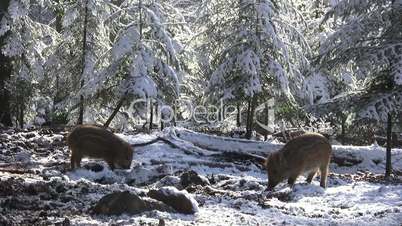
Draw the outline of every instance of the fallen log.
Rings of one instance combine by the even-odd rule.
[[[216,154],[211,155],[216,158],[223,159],[226,161],[230,162],[243,161],[250,161],[261,167],[259,167],[263,169],[265,168],[264,166],[266,158],[258,155],[249,153],[231,152],[224,151]]]
[[[189,143],[198,148],[207,150],[213,152],[219,152],[209,155],[217,158],[221,158],[231,161],[229,162],[241,161],[245,161],[249,160],[257,164],[258,165],[263,166],[265,161],[265,157],[254,154],[249,153],[235,152],[231,152],[223,150],[217,149],[211,149],[207,147],[199,146],[199,144],[195,144],[190,142]],[[195,154],[193,151],[190,151],[184,147],[174,143],[174,141],[172,141],[166,138],[162,137],[158,137],[150,141],[143,143],[132,144],[131,146],[134,147],[138,147],[150,145],[157,142],[163,142],[170,146],[170,147],[175,148],[181,150],[187,154]],[[203,153],[199,151],[196,151],[196,154],[200,155],[203,155]],[[189,142],[183,140],[179,142]]]
[[[181,150],[187,154],[193,154],[201,156],[209,156],[229,162],[233,162],[234,163],[243,161],[245,162],[250,161],[263,169],[264,168],[263,164],[267,155],[283,147],[283,144],[272,144],[268,142],[244,141],[248,143],[245,145],[240,139],[224,138],[201,134],[183,129],[170,129],[165,136],[161,136],[142,144],[133,144],[136,146],[143,146],[160,141],[169,145],[170,147]],[[333,145],[333,150],[331,160],[331,162],[342,167],[347,167],[359,165],[366,161],[371,161],[375,164],[379,164],[383,161],[382,154],[375,150],[377,153],[373,156],[366,156],[365,153],[358,149],[355,151],[348,150],[348,146],[341,146]],[[211,163],[210,166],[222,167],[223,165],[218,166]],[[362,170],[366,167],[363,163]],[[393,160],[396,161],[397,157]]]
[[[153,144],[154,143],[161,141],[164,141],[160,138],[162,137],[156,137],[156,138],[150,141],[143,143],[138,143],[130,144],[132,148],[133,147],[141,147]]]
[[[243,172],[248,171],[251,169],[245,166],[242,166],[231,163],[226,163],[207,161],[201,161],[203,160],[195,161],[169,161],[155,160],[151,160],[151,164],[155,165],[162,164],[180,164],[192,166],[196,166],[203,165],[214,168],[235,168]]]
[[[208,150],[207,148],[201,148],[194,144],[190,142],[183,140],[181,140],[171,136],[165,137],[159,136],[154,139],[150,141],[143,143],[141,143],[131,144],[132,147],[140,147],[150,145],[157,142],[163,142],[167,144],[169,146],[173,148],[178,149],[182,151],[187,154],[194,154],[203,156],[204,155],[210,155],[212,150]],[[182,142],[179,145],[178,142]]]
[[[17,174],[40,174],[40,172],[38,170],[24,169],[6,168],[0,168],[0,172],[4,173]]]
[[[331,156],[331,161],[339,166],[352,166],[360,164],[363,160],[359,159],[356,157],[351,155],[345,156],[336,156],[333,152],[332,158]]]

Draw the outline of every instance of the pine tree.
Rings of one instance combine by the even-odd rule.
[[[105,64],[97,70],[97,74],[85,85],[85,90],[91,90],[92,95],[107,90],[114,90],[113,93],[117,94],[119,100],[115,109],[104,126],[108,126],[121,107],[130,100],[137,98],[151,99],[156,100],[158,104],[167,103],[172,103],[179,97],[179,86],[183,76],[182,61],[180,54],[183,47],[180,40],[180,36],[182,29],[185,25],[182,21],[177,22],[177,12],[170,4],[160,1],[128,1],[119,7],[121,9],[111,16],[110,23],[117,25],[112,27],[116,31],[116,35],[112,42],[112,47],[96,64]]]
[[[205,1],[201,8],[201,16],[199,20],[205,28],[201,33],[202,51],[205,55],[204,60],[206,64],[201,66],[206,72],[211,74],[207,91],[208,95],[214,99],[233,100],[248,102],[247,132],[250,137],[253,118],[252,117],[257,100],[257,96],[262,93],[268,98],[282,94],[287,101],[294,102],[293,91],[298,87],[302,76],[300,71],[308,64],[303,50],[309,48],[299,31],[289,23],[289,19],[284,14],[289,5],[268,0],[248,1],[238,0],[240,1]],[[294,42],[293,46],[289,42]]]
[[[342,95],[325,105],[326,109],[330,111],[336,107],[340,109],[340,105],[345,109],[352,109],[358,113],[358,119],[368,118],[375,120],[383,124],[387,122],[387,133],[386,178],[391,175],[391,153],[392,141],[391,137],[392,115],[401,110],[402,104],[402,32],[402,0],[387,0],[383,1],[371,0],[344,0],[336,3],[325,16],[324,21],[328,21],[333,23],[334,32],[322,43],[317,61],[320,66],[329,69],[338,68],[346,65],[352,68],[356,78],[361,81],[359,89]]]
[[[3,17],[1,21],[0,34],[3,40],[3,44],[1,50],[5,57],[12,59],[12,64],[11,75],[7,82],[6,88],[10,94],[12,110],[21,127],[25,124],[24,120],[29,110],[28,105],[35,104],[35,96],[42,96],[40,86],[45,81],[45,71],[44,66],[46,58],[54,51],[54,48],[58,41],[59,37],[58,33],[51,27],[39,21],[41,19],[38,14],[34,14],[32,9],[35,7],[40,7],[42,3],[34,1],[11,0],[7,12]]]
[[[6,56],[0,50],[0,62],[2,62],[0,65],[0,106],[2,106],[0,110],[0,123],[6,126],[12,126],[11,114],[10,107],[10,95],[9,91],[5,88],[6,81],[9,79],[11,72],[11,64],[10,59]],[[8,1],[1,1],[0,6],[0,21],[3,21],[3,18],[6,16],[10,1],[11,0],[6,0]],[[2,48],[4,44],[5,35],[3,35],[0,39],[0,48]]]
[[[83,123],[84,119],[94,121],[95,111],[84,111],[84,105],[95,104],[95,100],[84,98],[87,92],[83,88],[84,84],[93,79],[96,63],[99,57],[103,55],[110,47],[109,35],[110,31],[105,21],[113,12],[117,10],[117,7],[107,1],[89,0],[78,0],[74,1],[59,1],[56,5],[60,18],[58,18],[61,22],[60,32],[63,37],[56,50],[48,59],[46,63],[47,71],[52,78],[53,84],[59,88],[57,109],[66,109],[73,114],[69,114],[70,120],[76,115],[78,119],[77,124]]]
[[[402,68],[402,47],[401,38],[402,34],[400,27],[402,22],[401,17],[402,10],[401,3],[392,0],[386,1],[376,1],[372,0],[358,1],[352,1],[341,1],[332,7],[325,17],[325,21],[333,22],[334,31],[321,45],[320,51],[317,61],[320,66],[331,70],[335,70],[340,67],[348,67],[353,68],[354,78],[357,79],[358,89],[342,95],[330,101],[336,105],[341,104],[345,109],[350,108],[356,109],[360,118],[369,118],[384,122],[387,121],[387,115],[400,109],[402,101],[402,95],[401,88],[402,82],[401,78]],[[331,112],[332,107],[326,108]]]

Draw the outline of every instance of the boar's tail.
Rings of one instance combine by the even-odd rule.
[[[144,143],[140,143],[130,144],[131,147],[140,147],[152,144],[160,141],[164,141],[165,140],[160,137],[158,137],[150,141]]]
[[[240,161],[248,160],[252,161],[263,167],[264,165],[265,158],[259,155],[249,153],[241,152],[225,151],[214,154],[211,155],[211,156],[225,159],[229,161],[242,160]]]

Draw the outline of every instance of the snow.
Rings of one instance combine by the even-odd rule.
[[[8,8],[8,12],[10,16],[13,20],[17,20],[27,15],[28,14],[28,10],[29,1],[25,0],[12,0]]]
[[[306,184],[303,176],[299,177],[293,189],[289,188],[285,182],[279,184],[274,192],[266,192],[267,174],[253,163],[239,162],[226,162],[211,155],[219,150],[241,152],[264,155],[279,149],[284,145],[274,142],[262,142],[220,137],[198,133],[182,128],[168,128],[161,132],[150,134],[117,134],[132,144],[146,142],[161,136],[179,145],[182,149],[172,147],[163,142],[158,142],[142,147],[135,147],[131,169],[111,171],[103,161],[88,159],[83,160],[82,165],[97,164],[103,166],[102,170],[97,172],[84,168],[63,172],[47,166],[65,161],[68,165],[68,152],[65,146],[53,146],[58,143],[62,144],[65,133],[48,135],[38,132],[23,132],[16,134],[5,132],[0,139],[19,142],[41,145],[51,145],[53,152],[43,155],[22,147],[17,150],[13,149],[15,159],[7,162],[21,161],[30,163],[32,170],[41,172],[54,183],[63,183],[69,192],[82,202],[67,202],[63,208],[75,210],[67,216],[73,225],[108,225],[117,223],[123,225],[157,224],[161,218],[168,225],[269,225],[277,224],[300,225],[399,225],[402,220],[402,182],[386,183],[380,179],[376,181],[364,179],[366,177],[376,178],[375,174],[384,174],[384,165],[385,149],[376,145],[366,146],[351,146],[333,145],[333,151],[338,157],[351,155],[362,162],[353,166],[341,166],[331,163],[327,189],[320,188],[318,178],[314,179],[312,184]],[[127,215],[111,216],[94,215],[86,210],[104,195],[117,191],[129,190],[138,194],[146,193],[150,188],[159,188],[170,193],[185,193],[198,207],[198,211],[193,215],[189,215],[152,211],[132,216]],[[197,186],[194,190],[180,190],[180,173],[187,170],[194,170],[202,177],[207,178],[211,182],[203,187]],[[1,172],[1,181],[11,177],[21,178],[28,183],[46,182],[41,176],[30,176],[26,178],[20,174],[10,174]],[[393,167],[396,171],[402,169],[402,149],[392,149]],[[0,146],[0,159],[6,159],[6,152],[12,149],[7,142]],[[207,163],[227,164],[224,167]]]
[[[165,30],[167,29],[162,25],[160,19],[161,21],[162,14],[161,16],[157,9],[155,9],[147,8],[146,12],[148,15],[149,19],[149,23],[153,32],[152,31],[152,36],[153,34],[155,40],[160,40],[164,45],[166,49],[169,54],[169,56],[175,58],[177,54],[177,51],[180,51],[181,45],[176,42],[174,42],[170,36],[169,32]]]
[[[329,86],[327,78],[320,73],[318,72],[319,73],[314,73],[313,75],[306,78],[303,85],[306,92],[305,93],[305,98],[309,100],[309,104],[323,103],[329,100],[330,98]]]
[[[248,83],[245,84],[244,88],[244,92],[248,96],[252,96],[260,92],[261,92],[260,73],[261,68],[260,67],[260,60],[256,54],[251,50],[247,50],[241,54],[240,55],[237,59],[237,66],[239,66],[243,72],[243,73],[248,74],[250,78],[248,82]]]
[[[139,37],[139,33],[134,25],[129,25],[127,29],[123,30],[120,35],[113,47],[111,51],[112,53],[112,58],[116,61],[120,60],[123,57],[134,50],[133,48],[137,45],[138,45]]]
[[[394,77],[395,84],[400,85],[402,85],[402,59],[400,56],[399,59],[395,66],[394,66],[395,68],[393,69]]]
[[[67,10],[66,14],[64,15],[62,23],[63,27],[68,27],[72,25],[79,17],[79,12],[77,7],[71,7],[71,8]]]
[[[391,113],[396,110],[397,111],[401,105],[402,94],[397,91],[393,91],[395,92],[378,93],[370,102],[366,104],[365,108],[361,109],[358,113],[358,116],[362,118],[368,118],[380,121],[381,122],[385,122],[387,121],[388,113]]]
[[[268,63],[268,68],[269,72],[273,74],[276,78],[279,84],[282,91],[287,97],[291,98],[292,96],[291,91],[290,93],[289,81],[287,75],[287,74],[283,68],[278,62],[271,58]]]
[[[132,64],[129,78],[125,85],[127,86],[126,90],[133,94],[134,94],[142,98],[157,97],[157,86],[153,80],[150,76],[150,68],[153,63],[152,57],[145,51],[140,50],[136,55],[134,59]]]
[[[5,33],[11,29],[8,19],[5,17],[3,17],[0,23],[0,36],[3,36]]]
[[[4,44],[4,45],[1,50],[6,55],[10,57],[14,57],[19,56],[23,54],[25,50],[24,48],[24,44],[21,39],[21,36],[19,35],[11,34],[7,39],[8,42]],[[24,71],[22,68],[21,71]]]

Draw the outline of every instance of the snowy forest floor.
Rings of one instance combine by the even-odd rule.
[[[175,145],[160,141],[143,147],[135,148],[134,159],[130,170],[119,170],[111,171],[103,161],[83,160],[83,168],[73,172],[69,171],[69,152],[65,143],[66,132],[42,129],[29,131],[4,130],[0,132],[0,225],[44,225],[48,224],[67,225],[158,225],[159,219],[163,219],[166,225],[402,225],[402,149],[394,149],[392,157],[395,176],[389,181],[383,180],[385,149],[377,146],[356,147],[352,146],[333,146],[334,161],[330,166],[330,172],[327,189],[322,189],[316,177],[311,185],[304,182],[305,178],[300,177],[292,191],[282,182],[272,194],[264,192],[267,181],[266,172],[253,160],[240,157],[232,153],[247,153],[265,156],[270,152],[277,150],[283,145],[276,142],[261,142],[227,138],[206,135],[179,128],[168,128],[162,132],[150,134],[118,134],[131,143],[142,143],[153,139],[157,136],[162,136]],[[136,215],[105,216],[92,213],[92,208],[100,198],[107,194],[118,191],[129,191],[140,195],[154,187],[173,186],[183,189],[183,180],[180,175],[191,170],[195,171],[206,183],[187,185],[186,189],[199,204],[199,211],[194,215],[160,212],[155,210]]]

